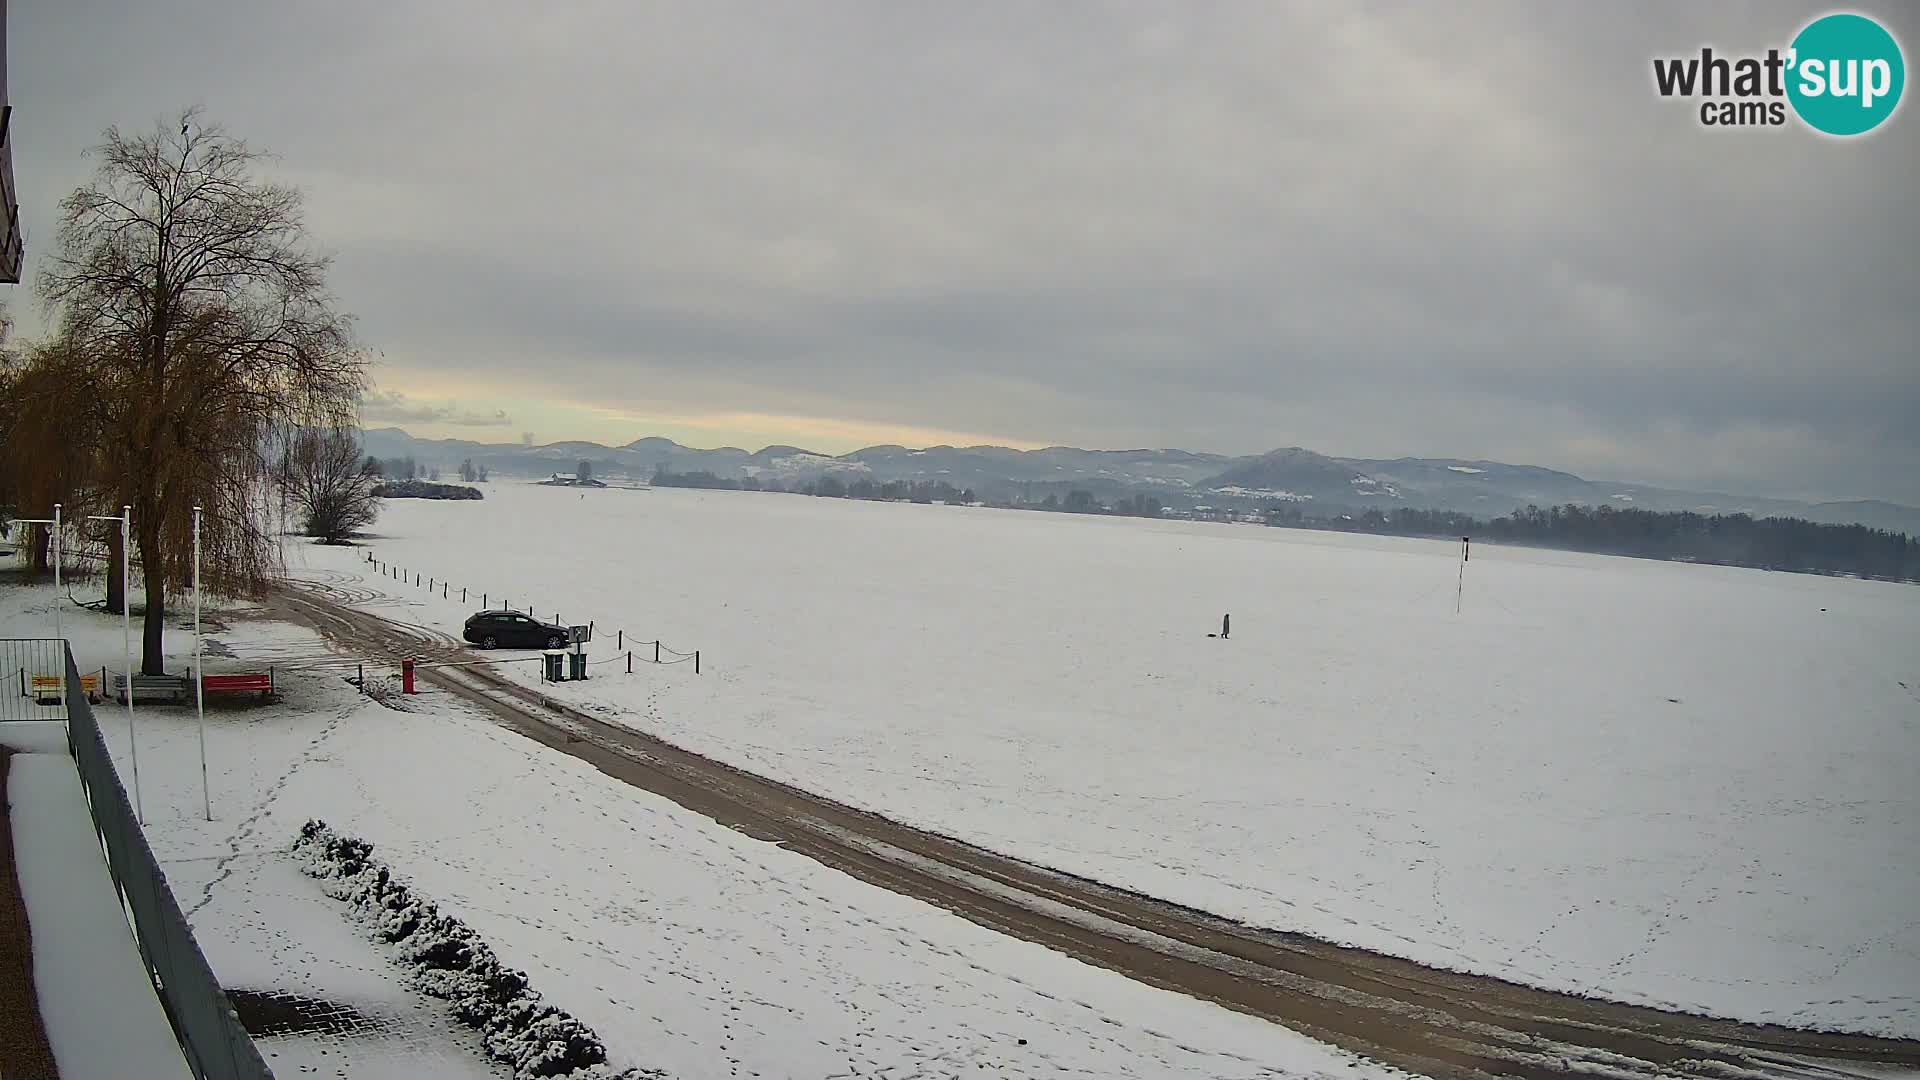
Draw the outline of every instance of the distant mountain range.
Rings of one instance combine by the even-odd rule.
[[[1176,450],[1087,450],[1060,446],[1028,451],[995,446],[869,447],[836,457],[782,444],[751,452],[738,448],[696,449],[659,437],[642,438],[620,447],[573,440],[536,446],[419,439],[396,427],[364,431],[365,452],[376,457],[411,457],[450,476],[463,460],[486,466],[492,475],[543,478],[589,460],[596,476],[649,480],[660,470],[791,485],[832,475],[848,480],[863,476],[879,481],[945,481],[984,500],[1019,498],[1034,500],[1079,489],[1103,500],[1132,494],[1151,495],[1169,506],[1255,506],[1294,502],[1322,516],[1398,506],[1452,510],[1493,518],[1523,507],[1569,504],[1796,517],[1823,523],[1861,524],[1920,536],[1920,509],[1880,500],[1819,502],[1681,490],[1590,479],[1546,468],[1475,460],[1415,458],[1385,459],[1336,458],[1296,447],[1241,457]]]

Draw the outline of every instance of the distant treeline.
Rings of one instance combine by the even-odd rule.
[[[1857,525],[1822,524],[1795,518],[1755,518],[1747,514],[1708,515],[1601,506],[1562,505],[1544,509],[1533,506],[1490,520],[1459,512],[1402,508],[1347,514],[1314,514],[1298,502],[1239,512],[1201,507],[1186,509],[1164,508],[1157,497],[1138,494],[1119,496],[1104,504],[1087,491],[1073,490],[1063,499],[1050,493],[1043,501],[989,501],[992,506],[1028,510],[1263,523],[1271,526],[1423,537],[1459,537],[1615,555],[1740,566],[1783,571],[1852,575],[1885,580],[1920,582],[1920,541],[1899,533]],[[662,468],[653,476],[655,486],[774,491],[825,497],[968,503],[980,502],[971,489],[957,489],[948,482],[845,480],[832,476],[783,484],[775,479],[727,479],[709,472],[674,473]]]
[[[373,488],[372,495],[377,498],[413,498],[447,500],[476,500],[484,498],[482,492],[476,488],[453,484],[437,483],[419,480],[405,480],[396,482],[382,483]]]
[[[363,468],[366,473],[391,481],[406,481],[420,479],[437,482],[441,479],[438,466],[423,466],[411,455],[384,459],[370,456],[366,458]],[[487,466],[474,464],[469,458],[461,463],[458,471],[461,480],[467,482],[485,482],[488,478]]]
[[[946,481],[877,481],[865,476],[847,480],[832,475],[786,484],[775,478],[762,479],[750,476],[737,480],[720,477],[709,471],[674,473],[663,468],[656,469],[652,482],[654,486],[784,492],[823,497],[919,502],[966,503],[976,501],[973,490],[958,488]]]
[[[1467,536],[1495,541],[1628,556],[1731,565],[1783,571],[1855,575],[1886,580],[1920,582],[1920,542],[1903,534],[1857,525],[1822,524],[1795,518],[1755,518],[1746,514],[1709,515],[1624,508],[1565,505],[1544,509],[1534,506],[1488,521],[1458,512],[1413,509],[1373,510],[1346,519],[1316,519],[1293,507],[1272,511],[1268,523],[1286,526],[1418,536]]]

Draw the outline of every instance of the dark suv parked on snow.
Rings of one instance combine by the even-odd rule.
[[[495,610],[476,613],[465,622],[463,633],[464,640],[484,648],[498,648],[557,649],[566,646],[569,640],[569,628],[538,621],[523,613],[509,610]]]

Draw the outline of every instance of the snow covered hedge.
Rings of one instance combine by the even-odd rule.
[[[607,1065],[607,1049],[591,1028],[549,1003],[529,985],[526,973],[506,967],[470,928],[417,895],[374,857],[369,842],[340,834],[318,819],[306,822],[292,848],[304,873],[320,880],[325,894],[347,903],[378,939],[395,945],[416,987],[450,1003],[458,1019],[482,1032],[487,1054],[511,1067],[517,1080],[558,1077],[567,1080],[655,1080],[663,1074],[641,1069],[618,1071]]]

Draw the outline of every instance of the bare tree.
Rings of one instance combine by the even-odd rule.
[[[251,594],[264,589],[278,569],[267,490],[273,472],[272,435],[306,426],[347,427],[365,382],[365,358],[324,284],[329,258],[313,250],[304,229],[299,191],[255,176],[263,155],[191,111],[147,134],[130,135],[108,128],[94,178],[61,202],[61,227],[40,280],[64,356],[97,390],[104,438],[100,478],[109,505],[131,504],[146,594],[142,665],[149,674],[163,671],[162,632],[167,594],[189,577],[191,506],[206,508],[202,537],[209,583],[216,591]]]
[[[352,429],[303,429],[293,440],[285,459],[286,492],[290,502],[302,513],[305,533],[328,543],[343,543],[376,519],[380,501],[372,494],[377,478],[367,471],[358,439]]]

